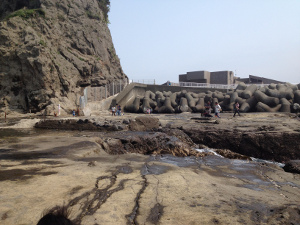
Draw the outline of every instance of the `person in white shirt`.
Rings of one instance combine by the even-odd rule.
[[[222,110],[220,104],[219,106],[218,102],[215,102],[215,117],[216,117],[220,118],[219,114],[221,110]]]
[[[115,116],[116,111],[116,107],[114,105],[111,110],[112,114],[112,116]]]

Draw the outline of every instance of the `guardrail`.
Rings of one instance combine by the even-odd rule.
[[[224,85],[222,84],[213,84],[201,83],[187,82],[183,82],[175,83],[169,82],[170,86],[190,87],[208,88],[221,89],[234,89],[239,85],[237,84]],[[270,84],[255,84],[256,86],[261,87],[269,85]],[[245,85],[249,86],[252,84],[247,84]]]
[[[155,79],[136,79],[132,80],[129,80],[129,83],[136,83],[147,84],[151,84],[155,85],[156,83],[155,84]]]
[[[96,101],[100,101],[108,98],[109,97],[119,93],[127,86],[128,83],[126,78],[123,80],[115,81],[100,87],[86,87],[84,90],[84,95],[80,97],[79,101],[80,103],[80,108],[83,109],[86,105],[89,102]]]

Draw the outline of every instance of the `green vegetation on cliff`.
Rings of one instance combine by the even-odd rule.
[[[104,15],[106,21],[108,21],[108,13],[110,10],[110,0],[98,0],[99,6],[102,11],[103,11]]]
[[[24,19],[27,19],[38,16],[43,16],[44,18],[45,14],[45,11],[41,9],[28,9],[24,8],[19,10],[18,10],[12,13],[5,18],[6,19],[8,19],[14,17],[20,17]]]

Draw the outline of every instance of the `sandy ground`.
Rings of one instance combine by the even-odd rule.
[[[168,155],[158,156],[147,156],[135,154],[115,155],[109,155],[100,148],[96,141],[100,134],[96,132],[62,131],[48,131],[28,129],[23,128],[32,126],[32,122],[25,119],[21,122],[1,122],[2,127],[8,124],[15,127],[0,129],[0,224],[13,225],[36,224],[44,210],[59,205],[67,205],[72,209],[71,218],[84,225],[107,224],[244,224],[299,224],[300,213],[300,175],[287,173],[281,168],[271,164],[227,159],[216,156],[210,156],[203,158],[196,158],[192,157],[180,158]],[[283,114],[248,114],[241,117],[232,118],[232,114],[223,113],[218,126],[237,129],[256,129],[261,126],[274,126],[273,132],[299,132],[299,121],[293,115]],[[191,118],[200,117],[195,114],[182,114],[178,115],[150,115],[159,118],[163,126],[173,127],[186,126],[196,122]],[[100,115],[95,115],[98,119],[117,120],[137,116],[130,114],[119,117],[111,117],[107,112]],[[214,120],[200,126],[215,126]]]

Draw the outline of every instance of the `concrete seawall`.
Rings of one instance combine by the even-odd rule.
[[[140,96],[142,98],[144,95],[146,91],[151,91],[155,93],[157,91],[163,92],[164,91],[179,92],[183,90],[186,90],[187,92],[202,93],[200,92],[213,91],[218,90],[218,91],[226,93],[228,91],[224,89],[205,88],[185,87],[175,86],[155,85],[149,85],[137,83],[131,83],[121,92],[112,100],[112,105],[118,104],[122,106],[122,110],[126,103],[132,103],[134,100],[136,96]]]

